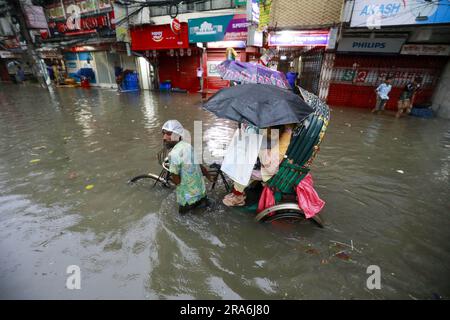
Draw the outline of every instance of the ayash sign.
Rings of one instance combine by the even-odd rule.
[[[406,25],[427,24],[446,23],[450,22],[449,0],[438,1],[436,0],[355,0],[351,21],[351,27],[376,27],[392,25]]]
[[[373,39],[361,38],[343,38],[339,43],[337,51],[356,52],[361,52],[374,53],[378,52],[391,53],[398,53],[406,39],[402,38],[377,38]]]

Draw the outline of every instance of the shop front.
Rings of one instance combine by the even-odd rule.
[[[280,71],[286,73],[293,69],[293,72],[297,73],[300,85],[313,93],[318,94],[320,87],[320,81],[322,66],[328,44],[329,44],[330,34],[330,30],[319,30],[293,31],[285,30],[287,31],[270,32],[268,38],[268,45],[272,50],[272,55],[270,59],[267,63],[269,67],[275,68]]]
[[[73,47],[67,50],[63,54],[65,67],[66,67],[67,76],[80,82],[79,73],[80,69],[91,68],[93,72],[90,82],[91,85],[109,88],[116,88],[115,66],[120,66],[124,70],[136,71],[136,62],[135,57],[127,55],[125,45],[118,43],[107,43],[105,44],[96,44]]]
[[[17,66],[22,65],[22,54],[9,51],[5,50],[0,50],[0,81],[11,81],[15,82],[15,78],[17,71]]]
[[[48,1],[45,10],[48,23],[48,33],[42,36],[44,43],[54,43],[58,42],[63,49],[63,59],[67,76],[80,81],[80,69],[93,69],[89,73],[90,83],[95,86],[110,87],[116,87],[114,68],[117,64],[124,69],[136,70],[134,57],[127,56],[125,46],[115,43],[115,26],[113,6],[111,0],[91,0],[63,1]],[[64,43],[77,43],[76,46],[68,46]]]
[[[373,108],[376,101],[375,89],[388,76],[393,77],[392,87],[386,109],[396,110],[398,98],[406,84],[417,77],[422,78],[421,89],[417,94],[414,104],[419,105],[425,105],[431,103],[434,90],[438,82],[441,71],[448,60],[449,45],[427,45],[428,50],[423,48],[423,45],[417,45],[405,44],[407,38],[401,37],[383,38],[351,37],[341,39],[337,49],[330,81],[327,102],[331,105],[367,108]]]
[[[396,110],[399,97],[406,84],[418,77],[422,79],[421,86],[414,101],[414,105],[431,105],[434,93],[441,78],[442,71],[449,60],[450,46],[448,23],[450,22],[450,12],[447,5],[442,1],[406,1],[395,3],[390,0],[361,0],[355,1],[351,16],[350,27],[344,31],[338,45],[329,86],[328,103],[332,105],[347,106],[365,108],[373,108],[376,101],[375,89],[388,76],[393,77],[392,87],[386,109]]]
[[[200,66],[201,54],[201,50],[195,46],[190,46],[188,39],[188,28],[187,23],[179,23],[175,18],[171,24],[159,25],[143,25],[135,27],[130,30],[132,44],[130,48],[141,56],[139,63],[139,70],[144,88],[154,89],[163,88],[192,92],[198,92],[200,88],[200,82],[197,76],[197,70]]]
[[[227,15],[211,17],[207,17],[188,20],[189,28],[189,44],[199,46],[203,51],[201,68],[203,85],[202,90],[203,93],[213,93],[222,88],[229,86],[229,81],[222,80],[216,69],[217,65],[229,58],[245,62],[247,59],[246,45],[249,25],[246,14],[236,14],[232,15]]]
[[[50,2],[45,8],[45,13],[48,23],[49,34],[45,36],[51,39],[65,39],[83,36],[88,37],[92,35],[99,35],[103,37],[114,35],[115,24],[114,26],[114,14],[113,7],[110,0],[87,0],[67,1],[55,0]]]

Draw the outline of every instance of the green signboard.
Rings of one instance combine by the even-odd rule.
[[[247,38],[248,26],[249,24],[246,19],[246,14],[238,14],[234,15],[229,15],[191,19],[188,20],[189,30],[189,43],[204,42],[227,41],[245,41]]]

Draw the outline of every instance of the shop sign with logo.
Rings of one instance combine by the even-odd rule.
[[[450,45],[434,45],[414,44],[404,44],[400,53],[406,55],[423,55],[442,56],[446,56],[450,55]]]
[[[421,0],[355,0],[350,27],[363,27],[378,28],[382,26],[405,25],[420,25],[427,24],[446,23],[450,22],[450,18],[449,1]]]
[[[178,19],[177,20],[176,18],[171,21],[171,29],[174,34],[179,34],[181,31],[181,25]]]
[[[269,46],[327,46],[329,38],[329,31],[280,31],[273,33],[269,33],[269,41],[268,39]]]
[[[245,41],[247,38],[247,34],[249,23],[248,24],[246,14],[238,14],[234,15],[228,15],[215,17],[211,17],[192,19],[188,19],[189,29],[189,43],[203,42],[226,41],[237,41],[241,40]]]
[[[403,38],[376,38],[372,39],[368,38],[342,38],[339,43],[337,51],[352,52],[383,53],[398,53],[406,39]]]
[[[115,27],[112,22],[114,19],[114,13],[110,1],[100,0],[82,0],[84,1],[70,2],[60,2],[62,3],[52,5],[46,8],[46,12],[48,20],[48,26],[52,37],[59,36],[68,36],[79,35],[97,32],[101,30],[105,30],[114,29]]]
[[[189,47],[188,36],[188,29],[186,23],[180,23],[180,30],[179,34],[175,34],[172,30],[172,25],[157,25],[138,27],[131,29],[131,49],[137,51],[168,49],[176,49],[187,48]]]

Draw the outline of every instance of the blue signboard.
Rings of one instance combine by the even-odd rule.
[[[237,14],[235,15],[226,15],[222,16],[191,19],[188,20],[189,32],[189,43],[204,42],[227,41],[242,41],[247,39],[248,25],[246,14]]]

